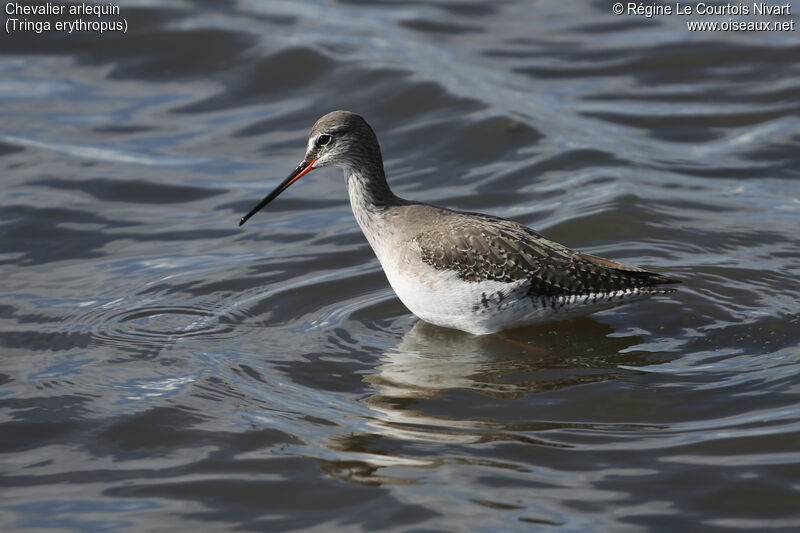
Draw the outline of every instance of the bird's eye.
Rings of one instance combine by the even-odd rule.
[[[328,145],[331,139],[331,136],[327,134],[323,134],[318,137],[317,141],[317,145],[319,146],[323,146]]]

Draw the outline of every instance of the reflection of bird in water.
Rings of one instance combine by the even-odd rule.
[[[642,341],[638,336],[620,337],[609,337],[612,328],[586,317],[573,320],[515,330],[513,344],[503,335],[477,337],[418,321],[405,335],[396,349],[385,352],[375,374],[370,374],[365,377],[383,397],[431,397],[450,389],[463,389],[503,398],[512,398],[544,390],[551,390],[589,381],[605,379],[609,374],[606,369],[615,369],[622,361],[619,352]],[[583,374],[577,382],[573,371],[576,367],[604,369],[592,379]],[[532,378],[524,381],[508,381],[505,376],[523,374]],[[547,372],[547,380],[537,381],[536,374]],[[557,377],[552,375],[555,370],[567,370],[565,374]],[[625,364],[637,364],[626,353]]]
[[[305,174],[319,167],[336,166],[344,170],[352,208],[357,221],[377,256],[392,287],[400,299],[415,315],[431,323],[476,334],[483,334],[590,313],[654,295],[672,292],[656,286],[678,282],[671,278],[611,260],[571,250],[516,222],[482,214],[459,212],[423,203],[404,200],[394,195],[386,181],[381,152],[375,133],[361,116],[345,111],[336,111],[321,117],[311,129],[304,160],[278,187],[240,220],[241,225]]]
[[[547,447],[571,447],[550,437],[548,431],[563,429],[596,429],[592,423],[554,420],[548,412],[536,410],[536,415],[529,416],[536,401],[524,401],[528,396],[618,378],[620,364],[642,366],[648,354],[627,350],[643,341],[638,335],[612,337],[613,328],[583,316],[575,320],[516,330],[514,336],[520,344],[508,343],[502,335],[475,337],[419,321],[405,335],[397,347],[384,352],[374,371],[363,378],[374,392],[361,401],[373,411],[362,431],[336,435],[326,439],[326,448],[345,454],[346,460],[332,461],[324,467],[330,475],[362,483],[395,483],[404,481],[388,474],[387,467],[400,466],[429,467],[441,462],[442,458],[429,459],[423,454],[403,451],[411,443],[457,445],[504,441],[515,441]],[[538,346],[540,350],[530,351],[519,344]],[[604,422],[603,430],[613,426]]]

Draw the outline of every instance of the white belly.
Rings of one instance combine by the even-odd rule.
[[[382,264],[388,279],[397,296],[410,311],[425,321],[439,326],[457,329],[478,335],[494,333],[502,330],[559,320],[595,312],[648,296],[649,295],[634,289],[600,294],[542,298],[529,295],[529,282],[525,280],[509,283],[493,281],[469,282],[459,279],[455,271],[440,271],[421,262],[416,269],[401,269],[389,264]]]
[[[433,324],[457,329],[475,334],[491,333],[507,327],[502,324],[533,311],[533,306],[520,299],[518,295],[520,283],[512,284],[490,281],[473,283],[460,280],[454,271],[439,271],[428,267],[418,275],[410,275],[390,271],[386,272],[389,282],[400,299],[409,310],[421,319]]]

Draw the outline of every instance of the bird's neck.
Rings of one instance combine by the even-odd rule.
[[[370,215],[378,214],[395,205],[402,202],[390,189],[386,180],[382,165],[373,168],[353,169],[346,169],[345,174],[351,205],[354,213],[363,212]]]
[[[345,170],[345,174],[352,210],[356,220],[377,256],[383,264],[383,249],[380,237],[384,233],[387,213],[391,207],[406,202],[393,194],[388,185],[382,168],[368,172],[364,170]]]

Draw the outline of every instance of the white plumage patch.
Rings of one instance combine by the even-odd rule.
[[[384,262],[384,270],[392,287],[405,306],[419,318],[436,325],[457,329],[478,335],[493,333],[498,331],[591,313],[649,296],[652,292],[635,289],[553,297],[535,297],[528,294],[528,280],[507,283],[494,281],[468,282],[461,280],[455,271],[440,271],[421,263],[412,271],[401,271]]]

